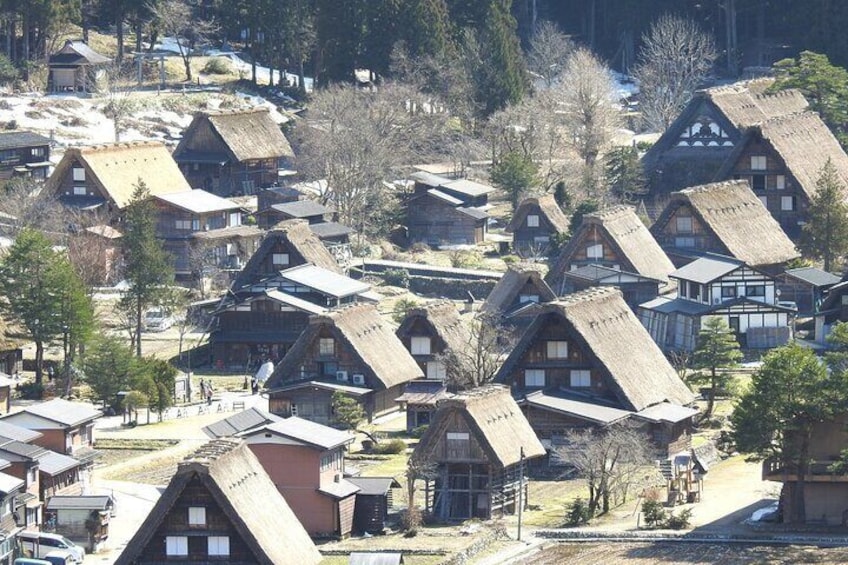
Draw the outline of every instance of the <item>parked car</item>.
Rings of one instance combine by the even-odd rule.
[[[145,330],[153,332],[164,331],[170,328],[175,323],[175,319],[166,311],[162,309],[152,309],[145,313],[143,321]]]
[[[53,565],[48,561],[42,559],[24,558],[16,558],[13,563],[15,565]]]
[[[65,550],[71,554],[75,563],[82,564],[85,554],[84,548],[78,545],[61,535],[48,533],[30,532],[21,532],[18,537],[23,551],[32,556],[39,559],[46,559],[48,555],[59,550]]]

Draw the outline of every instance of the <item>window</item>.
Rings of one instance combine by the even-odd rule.
[[[447,432],[446,437],[447,459],[466,459],[470,457],[470,445],[469,434],[466,432]]]
[[[599,243],[600,244],[592,244],[587,247],[587,257],[591,259],[599,259],[604,257],[603,245]]]
[[[721,297],[724,299],[731,299],[736,297],[736,286],[726,286],[721,288]]]
[[[289,253],[274,253],[272,256],[272,261],[273,265],[289,265]]]
[[[776,175],[776,189],[777,189],[781,190],[786,188],[785,176],[783,175]]]
[[[539,216],[537,215],[528,215],[526,219],[527,223],[527,227],[535,228],[533,227],[539,227]]]
[[[166,556],[188,556],[188,536],[166,536]]]
[[[411,353],[414,355],[429,355],[431,352],[431,339],[428,337],[421,337],[415,336],[411,338]]]
[[[176,220],[175,223],[175,228],[178,230],[191,230],[192,225],[191,224],[191,220]]]
[[[690,281],[688,284],[689,290],[688,294],[690,299],[696,300],[700,300],[701,296],[701,285]]]
[[[206,526],[206,507],[188,507],[188,524],[191,526]]]
[[[334,347],[334,338],[319,338],[319,355],[326,356],[331,356],[335,354]]]
[[[74,186],[73,189],[73,194],[76,196],[83,196],[87,195],[87,190],[85,186]]]
[[[767,161],[766,156],[751,156],[751,170],[766,170],[767,166]]]
[[[443,362],[437,361],[431,361],[426,363],[426,378],[429,379],[443,380],[446,379],[446,368]]]
[[[207,538],[208,544],[208,556],[229,556],[230,552],[229,545],[229,536],[211,536]]]
[[[570,387],[580,387],[587,388],[591,386],[591,380],[590,371],[585,369],[579,370],[570,370]]]
[[[237,212],[229,214],[229,221],[228,226],[230,227],[241,226],[241,214]]]
[[[547,359],[566,359],[568,356],[568,345],[566,341],[547,341]]]
[[[765,285],[750,285],[746,287],[746,297],[765,297]]]
[[[192,230],[196,231],[200,230],[200,220],[198,219],[193,219],[191,222]],[[207,228],[208,230],[208,225]]]
[[[31,151],[31,155],[35,157],[43,157],[45,154],[45,148],[41,147],[36,147],[38,148],[32,148]]]
[[[794,211],[795,207],[794,197],[790,196],[781,196],[781,211]]]
[[[693,227],[692,216],[678,216],[676,219],[676,227],[678,233],[692,233]]]
[[[539,295],[531,295],[523,294],[519,296],[519,304],[522,304],[530,302],[535,303],[539,303],[540,299],[539,300]]]
[[[760,200],[764,207],[768,208],[768,198],[765,196],[758,196],[759,200]]]
[[[84,168],[76,167],[73,170],[73,181],[78,182],[85,182],[86,179],[85,170]]]
[[[525,369],[525,387],[545,387],[545,371],[542,369]]]
[[[675,237],[675,247],[680,248],[695,248],[695,237]]]
[[[766,186],[766,175],[752,175],[751,180],[751,186],[753,190],[757,191],[761,191],[765,190]]]

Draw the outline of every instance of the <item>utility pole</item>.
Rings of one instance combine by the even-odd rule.
[[[517,540],[521,542],[522,521],[523,501],[524,481],[523,483],[524,467],[524,450],[522,446],[520,449],[519,474],[519,482],[518,505],[518,517]]]

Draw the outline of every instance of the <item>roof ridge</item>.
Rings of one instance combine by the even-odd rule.
[[[583,219],[594,219],[603,220],[623,214],[624,214],[633,209],[632,207],[622,204],[618,204],[613,206],[607,207],[584,215]]]
[[[188,455],[178,464],[178,468],[196,465],[208,468],[224,456],[230,453],[242,443],[241,440],[230,438],[218,438],[210,441],[201,446],[196,450]]]
[[[164,142],[153,140],[137,140],[124,142],[106,143],[70,147],[66,150],[71,151],[75,150],[81,153],[91,153],[103,151],[114,151],[132,149],[140,147],[165,147]]]

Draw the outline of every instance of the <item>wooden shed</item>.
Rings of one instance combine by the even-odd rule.
[[[85,546],[91,545],[95,546],[108,537],[109,533],[109,520],[115,509],[114,499],[110,496],[54,496],[47,500],[45,522],[55,522],[55,533],[61,534],[75,542]],[[90,524],[92,520],[96,521],[96,530],[92,529]]]
[[[395,478],[389,477],[348,477],[347,481],[360,488],[356,495],[353,524],[353,532],[364,533],[382,533],[385,528],[389,509],[392,505],[392,489],[401,487]]]
[[[85,43],[81,41],[68,40],[60,50],[49,57],[48,91],[55,92],[67,91],[80,92],[94,92],[97,88],[97,82],[105,67],[112,63],[110,59],[96,52]]]

